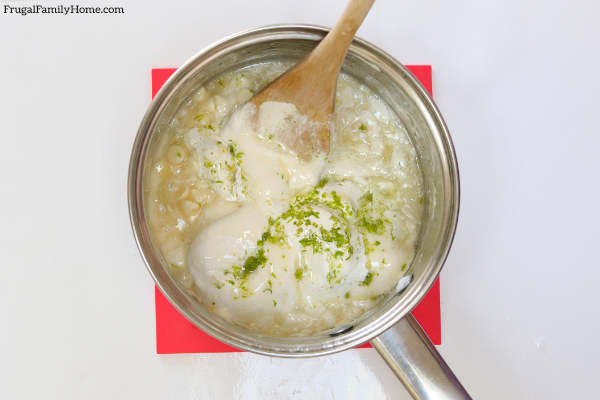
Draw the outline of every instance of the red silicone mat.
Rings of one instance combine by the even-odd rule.
[[[156,327],[157,354],[186,353],[213,353],[242,351],[223,343],[206,334],[183,317],[168,301],[162,294],[159,289],[155,287]],[[441,325],[439,280],[436,280],[432,288],[412,312],[434,344],[441,345]],[[432,95],[432,75],[431,66],[426,65],[406,66]],[[160,88],[175,71],[175,68],[152,69],[152,98]],[[369,342],[358,347],[370,347]]]

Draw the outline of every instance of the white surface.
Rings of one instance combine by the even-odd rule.
[[[159,356],[155,355],[153,286],[135,247],[129,225],[126,201],[126,180],[129,152],[137,127],[150,100],[150,68],[176,66],[203,47],[226,35],[250,27],[272,23],[297,22],[331,25],[343,7],[343,1],[198,1],[124,4],[125,16],[25,16],[0,14],[1,57],[0,236],[2,263],[0,286],[0,344],[0,399],[58,398],[247,399],[294,397],[300,399],[409,398],[373,350],[354,350],[327,358],[300,361],[273,359],[248,354]],[[442,277],[443,346],[439,349],[473,396],[479,399],[545,399],[590,398],[600,389],[597,373],[600,369],[598,294],[600,271],[596,252],[599,238],[598,119],[600,6],[594,1],[378,1],[359,33],[406,63],[433,65],[435,97],[452,131],[460,162],[462,183],[461,219],[456,239]]]

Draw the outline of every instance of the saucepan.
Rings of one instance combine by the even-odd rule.
[[[169,124],[177,111],[201,85],[221,73],[248,65],[276,59],[299,60],[314,48],[327,32],[327,28],[305,25],[279,25],[258,28],[233,35],[210,46],[191,58],[172,75],[155,97],[142,121],[134,143],[130,162],[128,188],[130,217],[138,247],[151,275],[162,292],[175,308],[197,327],[221,341],[238,348],[265,355],[295,358],[326,355],[352,348],[369,340],[402,381],[415,399],[465,399],[469,396],[410,313],[433,284],[443,265],[452,243],[459,209],[459,178],[456,158],[450,135],[441,115],[428,93],[407,69],[390,55],[368,42],[357,38],[350,47],[342,69],[375,91],[394,111],[405,126],[416,149],[425,189],[423,221],[414,259],[407,273],[393,290],[372,310],[351,324],[337,327],[329,331],[307,337],[275,337],[255,333],[231,323],[212,313],[187,293],[181,285],[170,276],[167,265],[151,238],[145,216],[144,203],[144,184],[150,163],[146,163],[155,143]]]

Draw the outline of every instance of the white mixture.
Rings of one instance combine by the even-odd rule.
[[[393,288],[412,260],[422,209],[422,186],[414,149],[398,119],[374,93],[343,73],[339,78],[330,154],[316,154],[310,161],[302,161],[286,145],[299,128],[310,124],[290,103],[266,102],[258,108],[251,104],[240,106],[225,125],[225,119],[237,105],[243,104],[254,92],[288,68],[284,63],[268,63],[225,74],[207,85],[179,112],[171,128],[159,144],[149,179],[147,205],[153,238],[171,267],[173,275],[210,309],[231,321],[255,331],[277,335],[305,335],[350,322],[375,305],[379,296]]]

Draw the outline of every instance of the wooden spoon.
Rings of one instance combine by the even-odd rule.
[[[295,139],[291,141],[293,149],[302,159],[309,159],[315,151],[328,152],[330,143],[330,122],[334,107],[336,82],[343,60],[356,32],[375,0],[350,0],[338,22],[313,51],[300,62],[263,89],[249,100],[258,108],[263,102],[274,101],[294,104],[300,113],[316,124],[317,128],[309,132],[303,132]]]

